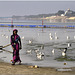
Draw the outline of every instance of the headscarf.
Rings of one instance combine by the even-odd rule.
[[[13,30],[13,34],[14,36],[14,32],[15,30],[17,34],[18,30],[16,29]]]

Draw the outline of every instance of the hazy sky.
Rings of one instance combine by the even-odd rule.
[[[14,15],[18,16],[31,15],[43,14],[54,13],[55,13],[59,10],[64,10],[65,11],[69,8],[74,11],[75,11],[75,1],[33,1],[35,0],[31,1],[18,1],[20,0],[16,1],[8,1],[4,0],[6,1],[0,1],[0,17],[5,17]]]
[[[75,1],[75,0],[0,0],[1,1]]]

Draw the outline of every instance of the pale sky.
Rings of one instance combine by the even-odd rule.
[[[64,10],[65,11],[69,8],[74,11],[75,11],[75,1],[65,1],[67,0],[63,1],[59,0],[61,1],[43,1],[45,0],[41,1],[43,0],[39,1],[35,0],[36,1],[32,0],[34,1],[31,0],[31,1],[26,0],[28,1],[24,0],[26,1],[18,1],[20,0],[16,1],[18,0],[15,1],[11,0],[13,1],[9,0],[11,1],[4,0],[6,1],[1,0],[3,1],[0,0],[0,17],[5,17],[10,16],[10,17],[14,15],[19,16],[31,15],[44,14],[55,13],[59,10]]]
[[[1,1],[75,1],[75,0],[0,0]]]

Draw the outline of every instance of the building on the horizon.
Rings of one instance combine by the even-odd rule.
[[[62,23],[71,22],[75,22],[75,12],[71,11],[73,10],[68,9],[68,10],[64,12],[66,13],[59,15],[61,16],[57,15],[51,16],[50,17],[46,17],[45,20],[49,21],[51,23]]]

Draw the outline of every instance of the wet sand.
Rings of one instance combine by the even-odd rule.
[[[0,62],[0,75],[75,75],[75,68],[70,68],[73,70],[71,71],[65,72],[61,72],[57,71],[57,69],[56,68],[46,67],[41,67],[35,68],[31,66],[25,65],[24,64],[20,65],[16,64],[17,65],[12,65],[8,63]]]

